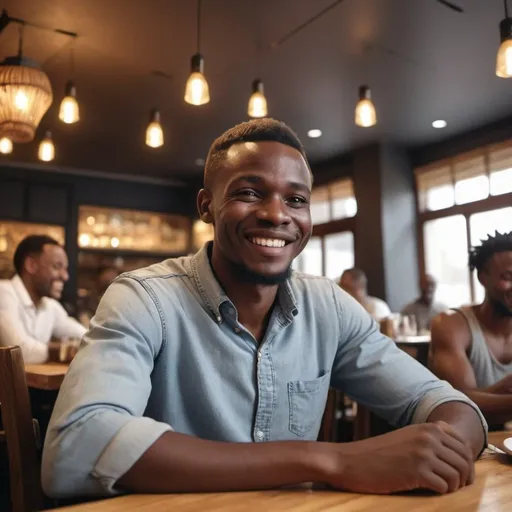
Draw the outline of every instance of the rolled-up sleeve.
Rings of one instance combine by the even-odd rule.
[[[170,426],[143,416],[151,390],[151,372],[165,335],[157,306],[143,283],[129,277],[121,277],[109,287],[83,340],[82,348],[72,363],[61,388],[51,419],[44,446],[42,466],[42,482],[44,490],[49,496],[59,498],[77,496],[116,494],[115,483]]]
[[[452,387],[448,382],[440,380],[425,367],[396,346],[394,342],[380,332],[378,325],[360,305],[343,291],[335,289],[333,293],[337,305],[340,324],[340,337],[333,370],[332,385],[343,391],[357,402],[396,426],[425,422],[436,407],[447,402],[464,402],[473,408],[479,416],[483,429],[487,434],[487,424],[479,408],[466,396]]]

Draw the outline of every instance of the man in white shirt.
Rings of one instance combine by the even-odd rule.
[[[377,322],[391,316],[391,311],[388,305],[382,300],[376,297],[369,296],[367,290],[367,278],[365,272],[358,268],[352,268],[344,271],[339,283],[340,287],[355,298]]]
[[[65,250],[53,238],[43,235],[32,235],[27,237],[19,244],[14,255],[14,266],[17,274],[10,280],[0,280],[0,346],[10,346],[17,345],[21,347],[25,363],[44,363],[48,357],[48,344],[51,339],[74,338],[81,338],[86,330],[79,322],[69,316],[59,302],[65,282],[68,280],[68,260]]]

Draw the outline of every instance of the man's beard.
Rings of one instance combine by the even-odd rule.
[[[512,318],[512,310],[507,307],[504,303],[497,299],[491,298],[490,297],[490,302],[495,313],[499,316],[507,318]]]
[[[234,273],[239,280],[245,283],[260,285],[278,285],[283,283],[291,276],[291,264],[285,271],[271,275],[263,274],[254,271],[248,268],[243,264],[231,262],[231,265]]]

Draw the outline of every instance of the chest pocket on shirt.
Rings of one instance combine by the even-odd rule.
[[[308,381],[296,381],[288,382],[289,414],[289,430],[293,433],[301,437],[305,436],[315,427],[319,429],[325,406],[330,382],[330,372],[326,371],[321,377]]]

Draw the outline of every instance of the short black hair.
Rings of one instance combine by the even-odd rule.
[[[482,240],[480,246],[471,248],[469,255],[469,266],[471,271],[476,269],[478,273],[484,270],[487,263],[495,253],[512,251],[512,232],[500,234],[497,230],[494,236],[488,235],[487,240]]]
[[[20,275],[23,269],[24,263],[27,257],[32,255],[41,254],[44,246],[48,244],[53,245],[60,246],[59,242],[47,235],[29,235],[20,242],[14,254],[13,263],[17,274]]]
[[[235,144],[245,142],[261,142],[265,141],[276,142],[290,146],[300,152],[304,159],[312,175],[303,145],[294,131],[283,122],[270,118],[260,118],[241,123],[229,129],[216,139],[212,144],[209,151],[205,165],[204,174],[204,188],[208,189],[211,188],[212,177],[222,162],[228,149]]]

